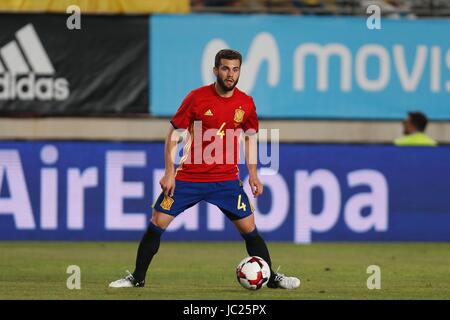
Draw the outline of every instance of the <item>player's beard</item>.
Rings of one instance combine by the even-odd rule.
[[[234,89],[238,82],[239,78],[239,76],[236,80],[232,85],[233,86],[229,87],[226,85],[224,80],[222,80],[218,75],[217,77],[217,82],[220,87],[221,88],[223,92],[228,92]]]

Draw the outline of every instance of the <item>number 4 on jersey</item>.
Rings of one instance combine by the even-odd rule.
[[[219,129],[218,128],[217,136],[218,134],[221,138],[222,139],[225,134],[224,130],[223,129],[226,123],[227,122],[223,122]]]

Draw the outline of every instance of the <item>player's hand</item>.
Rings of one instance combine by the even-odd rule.
[[[262,194],[263,192],[263,185],[260,181],[257,176],[253,177],[250,177],[249,180],[250,187],[252,191],[252,193],[254,197],[255,198]]]
[[[168,173],[170,174],[165,174],[160,181],[160,185],[163,191],[165,196],[172,197],[174,193],[175,187],[175,176],[176,175]]]

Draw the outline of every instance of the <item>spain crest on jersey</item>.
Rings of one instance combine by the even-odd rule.
[[[235,109],[234,119],[234,123],[235,122],[239,123],[243,121],[243,119],[245,112],[241,109]]]

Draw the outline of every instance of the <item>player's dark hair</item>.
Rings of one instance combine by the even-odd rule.
[[[408,112],[408,116],[410,117],[411,121],[412,124],[416,127],[418,131],[423,132],[424,132],[428,122],[428,120],[424,113],[418,112]]]
[[[221,59],[232,60],[239,60],[241,65],[242,63],[242,56],[238,51],[230,49],[223,49],[218,52],[215,57],[215,66],[217,69],[220,65],[220,63]]]

